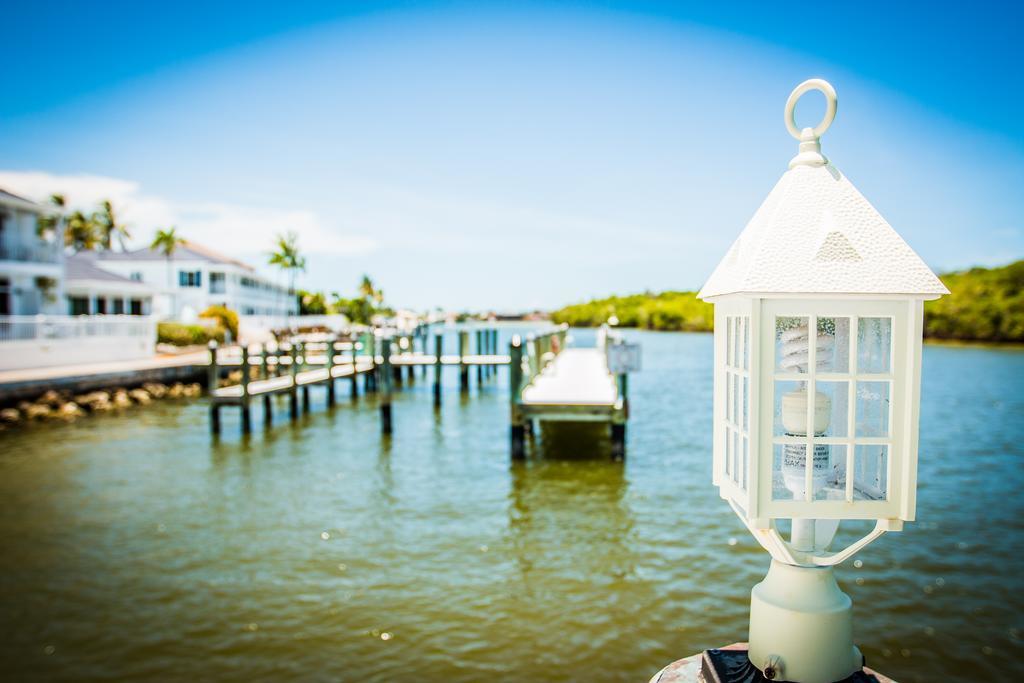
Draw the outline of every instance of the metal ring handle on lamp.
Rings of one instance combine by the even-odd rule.
[[[790,161],[790,168],[801,166],[824,166],[829,162],[821,153],[820,138],[830,127],[836,115],[838,101],[836,92],[832,85],[823,79],[814,78],[804,81],[793,90],[785,104],[784,119],[786,127],[791,136],[799,141],[799,154]],[[824,94],[826,102],[826,113],[816,127],[797,128],[795,118],[795,107],[797,102],[803,95],[815,89]]]
[[[826,101],[826,111],[824,117],[818,125],[810,129],[815,138],[820,138],[831,125],[835,118],[837,110],[837,95],[833,86],[823,79],[813,78],[805,81],[800,84],[792,91],[785,105],[785,123],[788,131],[796,140],[804,140],[803,130],[797,127],[795,119],[795,107],[798,100],[805,94],[813,90],[822,91]]]

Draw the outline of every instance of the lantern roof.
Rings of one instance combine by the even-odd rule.
[[[827,82],[813,79],[797,86],[786,105],[786,127],[800,142],[800,151],[697,295],[703,299],[733,294],[807,294],[900,295],[930,299],[949,293],[941,281],[858,190],[820,151],[819,138],[831,123],[836,111],[835,91]],[[824,91],[828,108],[824,120],[815,128],[796,129],[792,111],[799,96],[812,89]]]

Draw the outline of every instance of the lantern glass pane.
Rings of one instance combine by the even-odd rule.
[[[886,500],[888,495],[887,486],[888,446],[882,445],[859,445],[855,447],[854,470],[854,489],[853,494],[854,500]]]
[[[845,486],[848,447],[844,445],[823,446],[828,452],[828,458],[822,460],[820,472],[817,468],[819,464],[817,456],[815,464],[816,468],[814,483],[814,500],[845,500]],[[816,452],[823,447],[816,446]]]
[[[743,377],[741,380],[742,384],[741,395],[741,418],[739,422],[740,427],[749,432],[750,426],[750,384],[749,377]]]
[[[773,432],[775,436],[806,436],[806,391],[805,382],[776,380],[774,395],[774,428]]]
[[[889,437],[890,385],[889,381],[858,381],[856,392],[856,420],[855,437]]]
[[[735,350],[735,329],[736,319],[733,315],[726,318],[727,323],[726,328],[727,335],[726,339],[727,359],[727,365],[734,366]]]
[[[733,445],[731,435],[731,430],[727,427],[725,427],[725,433],[724,437],[725,445],[725,457],[724,461],[725,469],[725,474],[731,478],[732,474],[732,447]]]
[[[749,318],[744,317],[740,319],[743,321],[743,334],[741,339],[742,353],[742,368],[748,370],[750,367],[749,355],[750,341],[750,329]]]
[[[857,356],[857,372],[861,374],[886,373],[890,372],[891,366],[891,354],[892,322],[891,318],[859,318],[858,323]]]
[[[850,369],[849,357],[850,343],[850,319],[846,317],[818,317],[816,355],[815,363],[817,371],[822,372],[847,373]]]
[[[772,477],[773,483],[772,500],[803,500],[805,469],[804,471],[806,445],[802,444],[775,444],[774,449]]]
[[[808,373],[808,317],[777,317],[776,322],[775,346],[776,370],[780,372],[795,373]]]
[[[740,377],[736,374],[732,374],[731,377],[733,404],[732,410],[733,422],[737,424],[741,424],[740,419],[740,404],[741,400],[740,393]]]
[[[734,376],[731,372],[726,372],[726,412],[726,420],[731,423],[735,421],[735,417],[733,412],[734,404],[733,394],[734,388],[733,380]]]
[[[741,480],[740,471],[741,455],[740,451],[741,447],[739,434],[735,430],[732,434],[733,448],[733,461],[732,478],[734,482],[738,484]]]
[[[747,437],[743,437],[742,442],[742,453],[741,484],[742,490],[747,490],[748,483],[749,461],[749,441]]]
[[[824,381],[820,380],[815,383],[818,396],[816,409],[820,412],[820,416],[815,419],[815,434],[831,437],[848,437],[849,413],[849,381]]]

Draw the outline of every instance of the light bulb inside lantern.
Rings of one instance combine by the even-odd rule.
[[[783,331],[780,338],[782,358],[780,362],[782,369],[792,372],[808,372],[810,359],[809,348],[811,339],[808,327],[805,323]],[[804,437],[808,436],[808,389],[805,381],[799,388],[782,396],[781,403],[782,423],[787,436]],[[797,500],[804,500],[806,495],[806,444],[786,444],[783,450],[782,472],[784,484]],[[830,446],[822,444],[814,444],[811,499],[826,485],[831,471]],[[823,436],[829,427],[832,410],[831,399],[825,394],[815,391],[812,428],[814,436]],[[815,365],[818,370],[824,369],[833,358],[834,336],[819,330],[815,336]]]

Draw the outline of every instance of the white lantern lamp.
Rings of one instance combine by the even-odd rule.
[[[885,532],[898,530],[915,515],[923,301],[948,293],[944,285],[850,182],[821,154],[819,139],[835,118],[837,99],[833,87],[814,78],[796,87],[785,106],[786,127],[799,142],[799,153],[698,294],[715,305],[714,480],[722,495],[773,559],[767,578],[753,589],[748,652],[750,663],[771,680],[832,683],[860,672],[864,660],[852,641],[851,600],[839,590],[831,569]],[[825,93],[826,115],[817,127],[798,129],[793,118],[796,101],[811,89]],[[845,548],[830,548],[840,521],[875,520],[873,531]],[[792,520],[789,539],[781,534],[776,520]]]

